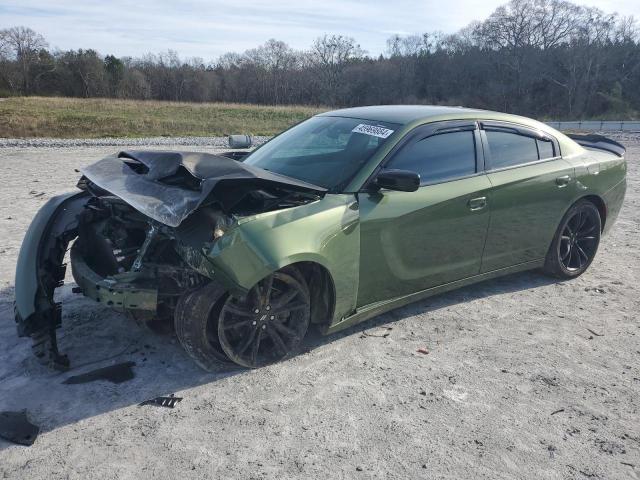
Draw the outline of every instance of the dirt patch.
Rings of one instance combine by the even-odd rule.
[[[513,275],[439,296],[396,310],[339,335],[308,338],[305,353],[283,363],[255,371],[220,368],[216,373],[204,373],[193,364],[174,339],[145,332],[123,316],[72,293],[69,284],[59,294],[65,304],[60,343],[75,369],[60,375],[39,366],[31,354],[29,340],[16,338],[12,312],[13,272],[21,240],[34,213],[49,197],[68,190],[78,178],[74,169],[92,162],[115,148],[1,149],[3,172],[0,207],[0,410],[29,409],[31,419],[42,426],[42,433],[31,448],[14,446],[0,440],[0,478],[13,478],[407,478],[637,478],[640,474],[640,295],[637,284],[640,277],[640,137],[628,135],[629,183],[624,209],[589,271],[577,280],[559,283],[533,272]],[[61,381],[91,369],[125,361],[135,361],[135,379],[121,384],[98,382],[64,386]],[[137,405],[145,400],[174,393],[184,399],[173,409]]]

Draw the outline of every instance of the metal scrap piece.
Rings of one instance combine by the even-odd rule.
[[[135,375],[131,367],[135,366],[137,364],[133,361],[129,361],[101,368],[82,374],[70,377],[61,383],[66,384],[79,384],[99,380],[106,380],[115,383],[121,383],[133,379]]]
[[[17,444],[31,446],[35,441],[41,428],[29,422],[25,409],[24,411],[14,412],[8,411],[4,412],[0,412],[0,437]]]
[[[151,405],[164,407],[169,408],[174,408],[176,404],[182,401],[183,397],[175,397],[174,394],[171,394],[167,397],[161,396],[151,399],[146,400],[142,402],[137,406]]]

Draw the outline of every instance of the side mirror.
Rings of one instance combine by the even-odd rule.
[[[390,190],[410,192],[416,191],[420,186],[420,175],[411,171],[390,169],[388,170],[381,170],[376,177],[374,181],[374,185],[379,188],[384,188]]]

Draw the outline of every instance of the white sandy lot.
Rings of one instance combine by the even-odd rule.
[[[283,363],[253,371],[234,369],[206,374],[192,363],[173,337],[150,334],[118,314],[71,292],[72,281],[62,289],[63,325],[59,333],[61,350],[69,355],[73,369],[62,375],[39,365],[30,352],[30,340],[16,337],[12,305],[14,268],[21,240],[34,213],[51,196],[71,189],[79,175],[73,170],[123,147],[61,148],[0,148],[0,411],[25,408],[43,430],[33,447],[14,446],[0,439],[0,478],[144,479],[149,478],[361,478],[616,479],[640,477],[640,198],[640,136],[625,135],[630,178],[625,205],[616,225],[603,242],[591,269],[577,280],[559,283],[534,272],[513,275],[448,293],[402,308],[337,335],[308,338],[304,353]],[[135,379],[120,385],[98,382],[81,385],[61,385],[67,376],[125,360],[135,360]],[[172,393],[185,398],[174,410],[136,405],[144,399]],[[415,352],[420,347],[428,348],[428,356]],[[363,329],[378,336],[361,335]]]

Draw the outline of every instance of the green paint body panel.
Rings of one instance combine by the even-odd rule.
[[[482,273],[537,259],[545,256],[559,222],[573,200],[573,183],[559,189],[554,179],[566,175],[573,176],[573,167],[562,159],[488,173],[492,186],[487,196],[491,212],[491,220],[482,262]]]
[[[361,230],[360,289],[358,293],[358,306],[400,296],[475,275],[480,272],[482,254],[489,221],[489,210],[470,211],[468,203],[471,198],[487,195],[491,185],[486,175],[482,175],[434,185],[426,185],[411,193],[389,191],[359,194]]]
[[[221,271],[232,283],[228,285],[230,289],[243,293],[269,274],[283,267],[300,262],[314,262],[320,264],[330,273],[337,296],[334,315],[340,318],[354,311],[358,285],[358,262],[360,247],[360,225],[356,199],[353,194],[326,195],[322,200],[285,210],[269,212],[241,219],[236,226],[219,239],[205,254],[214,269]]]
[[[333,323],[326,329],[325,333],[328,334],[334,333],[389,311],[432,296],[483,281],[514,273],[530,270],[542,267],[544,263],[544,259],[513,266],[507,268],[476,275],[459,280],[384,301],[377,302],[358,309],[358,311],[349,317]]]

